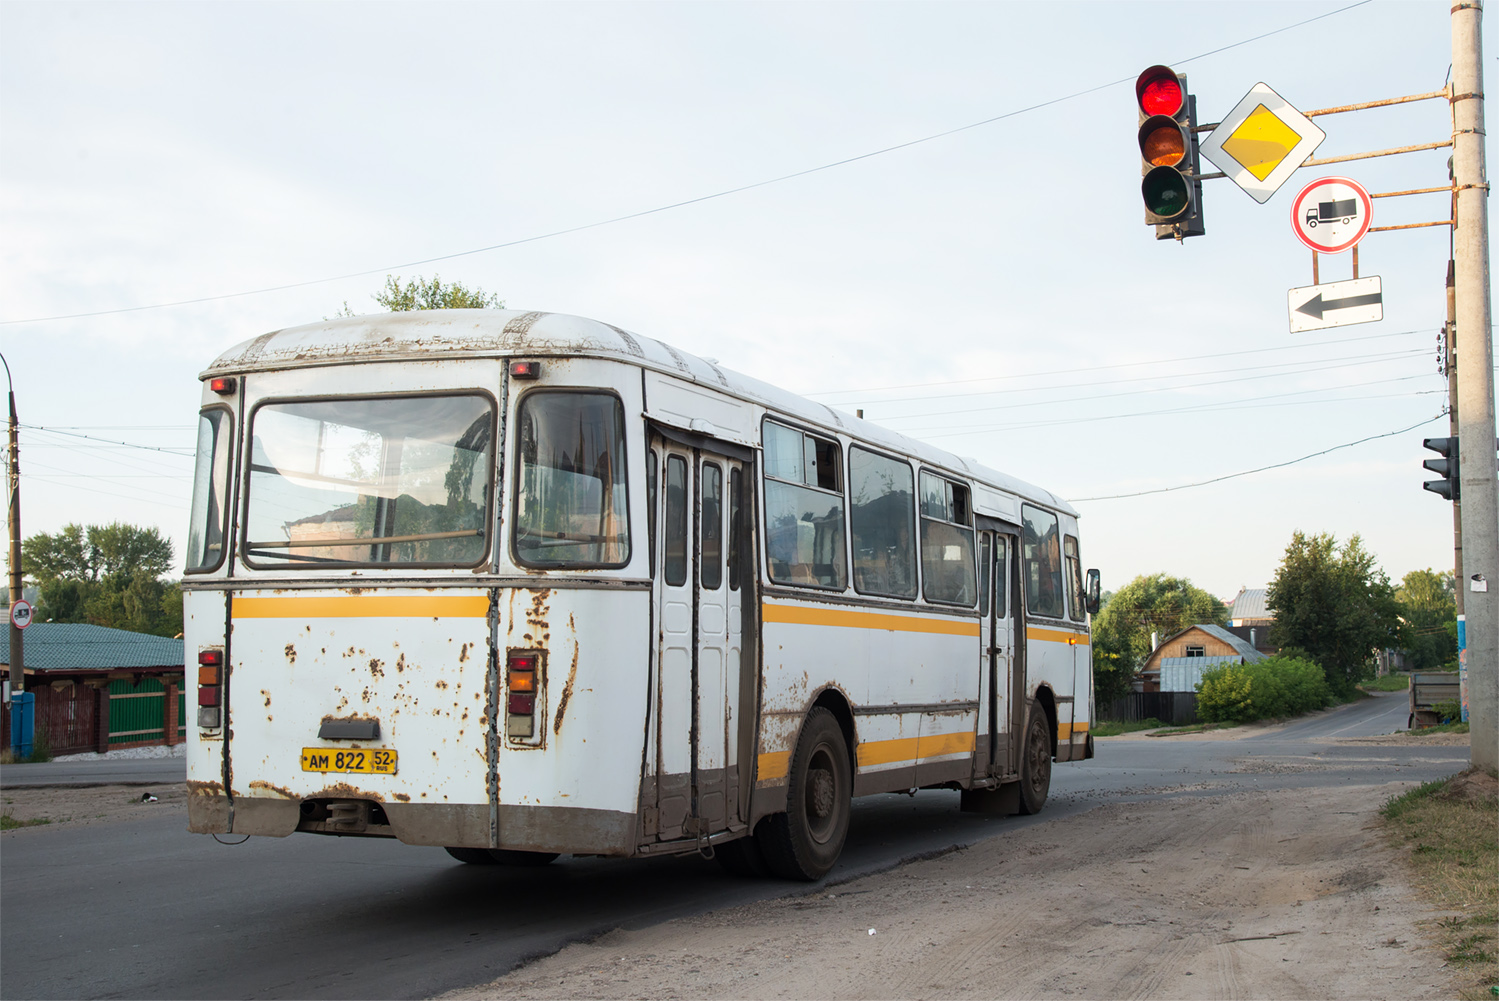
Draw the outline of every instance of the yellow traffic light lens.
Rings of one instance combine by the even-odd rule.
[[[1181,129],[1174,123],[1162,123],[1146,132],[1140,139],[1141,155],[1148,162],[1154,166],[1162,166],[1171,167],[1181,163],[1185,155],[1185,140]]]

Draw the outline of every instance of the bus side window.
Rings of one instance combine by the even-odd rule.
[[[744,544],[742,490],[742,473],[740,468],[736,467],[730,470],[729,500],[730,508],[730,521],[728,546],[729,586],[731,590],[738,590],[740,586],[740,567],[744,561],[741,549]]]
[[[678,455],[667,455],[665,474],[665,516],[664,521],[665,547],[664,574],[666,585],[675,587],[685,585],[687,578],[687,467],[685,459]]]
[[[1024,537],[1023,546],[1027,611],[1032,614],[1061,618],[1063,614],[1063,590],[1058,521],[1056,515],[1024,503],[1022,507]]]
[[[646,469],[647,491],[647,512],[650,577],[655,577],[657,556],[656,545],[657,538],[658,466],[659,458],[655,449],[649,449]]]
[[[1009,578],[1008,553],[1008,536],[998,534],[995,538],[995,559],[994,592],[996,618],[1006,618],[1010,615],[1007,599],[1007,586]]]
[[[854,568],[854,586],[860,593],[905,598],[916,598],[917,578],[915,567],[914,506],[914,475],[908,463],[853,446],[849,450],[849,473],[851,512],[851,533]]]
[[[921,550],[924,596],[929,601],[973,607],[976,603],[974,537],[966,487],[924,471],[920,475]]]
[[[700,567],[700,585],[705,590],[717,590],[723,583],[723,479],[721,467],[711,463],[704,463],[701,468],[701,529],[699,555]]]
[[[1064,541],[1068,603],[1070,615],[1074,621],[1083,622],[1086,618],[1086,612],[1083,604],[1084,592],[1077,538],[1067,535]]]
[[[765,505],[765,539],[771,579],[776,582],[843,590],[847,576],[844,540],[844,508],[838,443],[768,421],[764,422]]]
[[[980,536],[979,559],[979,611],[981,616],[987,616],[989,608],[991,569],[991,533],[985,533]]]

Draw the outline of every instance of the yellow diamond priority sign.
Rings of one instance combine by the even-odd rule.
[[[1260,203],[1268,200],[1325,138],[1325,133],[1264,83],[1257,83],[1232,111],[1201,144],[1200,153]]]

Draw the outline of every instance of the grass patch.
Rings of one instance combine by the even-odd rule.
[[[1358,686],[1367,692],[1392,692],[1409,690],[1409,674],[1391,674],[1386,676],[1365,680]]]
[[[1456,722],[1398,732],[1410,735],[1445,733],[1470,734],[1470,723]]]
[[[11,830],[27,827],[44,825],[52,823],[49,818],[35,818],[27,820],[18,820],[7,814],[0,814],[0,831]]]
[[[1153,718],[1148,718],[1143,720],[1129,721],[1106,721],[1100,722],[1093,726],[1090,731],[1095,737],[1115,736],[1139,731],[1159,728],[1164,725],[1160,720]]]
[[[1380,810],[1386,834],[1393,843],[1410,849],[1408,859],[1415,884],[1434,907],[1451,913],[1427,926],[1449,962],[1463,981],[1463,997],[1489,997],[1489,986],[1499,983],[1499,850],[1499,797],[1473,792],[1482,775],[1469,772],[1448,779],[1425,783],[1388,801]]]

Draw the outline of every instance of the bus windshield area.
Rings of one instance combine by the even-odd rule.
[[[489,487],[493,466],[493,403],[479,394],[281,402],[262,405],[253,414],[250,430],[250,469],[247,483],[245,557],[254,566],[315,567],[328,565],[407,564],[434,566],[474,566],[486,559]]]

